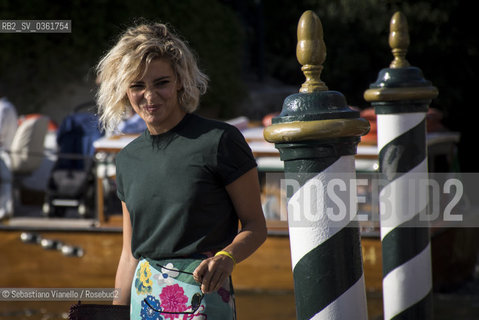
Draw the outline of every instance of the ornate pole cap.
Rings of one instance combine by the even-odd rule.
[[[410,42],[408,28],[407,20],[405,16],[400,12],[396,12],[393,16],[390,23],[389,46],[391,47],[394,58],[390,65],[390,68],[399,68],[411,66],[408,62],[405,57],[407,53]]]
[[[407,21],[405,16],[400,12],[396,12],[391,19],[390,26],[389,42],[394,58],[389,67],[381,70],[375,83],[371,84],[369,89],[364,92],[364,99],[375,104],[389,102],[399,102],[397,106],[383,106],[375,111],[388,113],[416,111],[427,111],[428,105],[431,99],[435,98],[438,94],[437,88],[432,86],[431,82],[425,79],[422,72],[419,68],[411,66],[405,57],[410,44]]]
[[[320,78],[321,72],[323,68],[322,64],[323,64],[326,58],[326,47],[323,38],[323,29],[322,24],[318,16],[313,11],[309,10],[302,14],[298,24],[297,33],[298,43],[297,41],[296,53],[298,62],[302,65],[301,69],[306,77],[306,81],[301,86],[300,92],[307,93],[318,91],[329,90],[325,84]]]
[[[366,134],[369,130],[369,122],[359,117],[359,112],[349,108],[345,98],[340,92],[329,90],[320,77],[326,55],[326,48],[323,38],[323,28],[319,18],[313,11],[309,10],[303,13],[298,23],[297,35],[298,41],[296,50],[298,62],[302,65],[302,70],[306,78],[298,93],[288,96],[284,101],[281,114],[277,117],[272,119],[273,124],[264,130],[264,136],[267,141],[275,143],[283,143],[301,141],[326,140],[341,138],[351,138],[355,141],[359,141],[359,136]]]

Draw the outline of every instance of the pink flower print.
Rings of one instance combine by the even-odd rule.
[[[169,312],[185,312],[188,308],[186,304],[188,301],[188,297],[184,294],[184,290],[177,284],[167,286],[163,288],[159,296],[161,301],[161,305],[164,311]],[[179,318],[179,314],[162,314],[167,319],[175,319]]]
[[[220,287],[217,292],[221,297],[223,301],[223,302],[228,303],[230,299],[230,292],[223,287]]]
[[[182,320],[207,320],[207,315],[201,311],[204,311],[204,305],[201,305],[199,309],[193,314],[184,314]]]

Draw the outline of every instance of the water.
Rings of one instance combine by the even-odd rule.
[[[273,293],[251,293],[241,292],[237,294],[238,316],[238,320],[251,319],[274,320],[292,320],[296,319],[294,301],[294,297],[291,292]],[[433,303],[434,315],[434,320],[475,320],[479,319],[479,278],[475,278],[450,293],[434,293]],[[367,297],[368,301],[368,315],[370,320],[378,320],[383,319],[382,310],[382,297],[381,293],[368,293]]]

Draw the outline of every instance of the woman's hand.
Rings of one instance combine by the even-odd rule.
[[[234,262],[230,257],[223,255],[218,255],[213,257],[203,260],[198,267],[194,270],[193,275],[194,279],[201,284],[201,291],[204,293],[208,293],[216,291],[224,284],[226,279],[230,276],[232,271],[234,267]]]

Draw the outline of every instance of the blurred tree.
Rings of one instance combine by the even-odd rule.
[[[305,10],[314,10],[322,20],[327,48],[327,56],[322,77],[330,89],[342,91],[351,105],[367,107],[362,94],[376,78],[379,70],[388,66],[392,59],[388,43],[389,23],[393,13],[399,10],[405,14],[408,20],[411,43],[407,57],[411,64],[422,69],[425,77],[438,87],[440,94],[431,105],[444,111],[448,127],[463,132],[462,150],[472,143],[474,125],[468,125],[473,117],[477,67],[479,49],[476,31],[470,24],[474,21],[474,1],[448,0],[247,0],[118,1],[108,0],[86,1],[77,0],[63,1],[36,0],[35,5],[22,1],[0,0],[1,19],[72,19],[73,34],[0,34],[0,80],[5,80],[14,92],[12,99],[22,112],[35,112],[68,82],[84,78],[89,74],[90,81],[94,78],[91,69],[102,55],[115,41],[118,34],[140,17],[151,20],[171,23],[197,52],[201,66],[211,78],[209,93],[204,97],[200,111],[216,117],[229,117],[234,115],[245,94],[243,81],[253,79],[244,75],[253,73],[255,81],[262,81],[271,77],[293,86],[299,86],[304,80],[295,54],[297,21]],[[469,157],[467,168],[473,168],[473,157]]]
[[[223,117],[232,115],[244,92],[240,78],[242,32],[234,14],[230,8],[215,0],[151,1],[140,0],[134,1],[116,1],[108,0],[86,1],[77,0],[61,1],[37,0],[34,5],[27,2],[2,0],[0,4],[1,19],[7,20],[48,19],[65,19],[72,20],[72,34],[30,34],[4,33],[0,34],[0,79],[9,84],[12,99],[19,108],[21,113],[40,112],[44,102],[63,89],[66,83],[86,78],[92,83],[94,79],[94,74],[92,69],[99,59],[115,42],[119,33],[139,20],[158,21],[171,24],[191,45],[199,57],[199,63],[211,79],[209,92],[202,101],[201,110],[214,116]]]
[[[380,69],[388,67],[393,58],[388,43],[389,25],[392,15],[397,11],[402,11],[407,17],[411,42],[407,58],[411,64],[422,69],[425,78],[431,81],[439,90],[439,97],[433,100],[431,106],[443,110],[445,117],[444,122],[452,130],[460,131],[462,135],[459,152],[463,171],[477,171],[477,166],[471,153],[475,126],[472,122],[475,118],[476,110],[474,101],[477,81],[479,47],[476,29],[472,27],[475,13],[473,1],[449,0],[298,0],[223,0],[235,7],[241,7],[246,14],[250,13],[249,19],[241,19],[249,31],[254,30],[253,9],[261,2],[263,15],[264,35],[264,63],[267,76],[279,79],[284,83],[299,87],[304,80],[295,52],[297,23],[302,13],[307,10],[314,10],[322,21],[327,52],[322,78],[331,90],[342,91],[350,104],[363,108],[368,106],[363,97],[363,93],[376,78]],[[254,71],[257,65],[262,65],[254,59],[259,59],[257,55],[249,54],[251,61],[244,64]],[[251,49],[257,39],[248,39]],[[255,32],[249,32],[248,36],[255,38]]]
[[[388,66],[392,58],[388,44],[389,23],[393,13],[399,10],[405,14],[408,20],[411,43],[407,57],[411,64],[422,69],[426,78],[432,81],[440,90],[440,97],[433,102],[435,106],[448,112],[448,108],[457,104],[463,90],[463,83],[472,81],[470,71],[472,66],[466,65],[477,60],[477,38],[463,16],[471,14],[464,1],[454,0],[360,0],[340,0],[336,1],[320,0],[300,0],[293,2],[286,0],[263,0],[264,6],[266,61],[268,73],[290,84],[300,84],[304,79],[295,57],[296,31],[297,22],[304,11],[311,9],[318,14],[323,24],[327,55],[322,76],[329,88],[343,92],[351,104],[363,107],[367,105],[362,97],[363,91],[376,79],[377,73],[380,69]],[[458,75],[459,64],[463,72]]]

